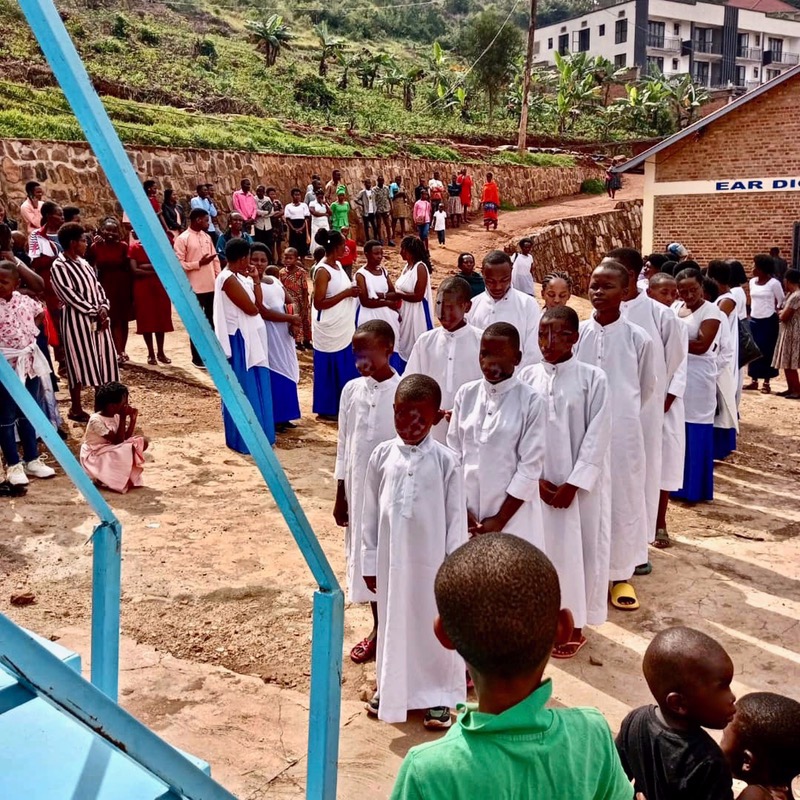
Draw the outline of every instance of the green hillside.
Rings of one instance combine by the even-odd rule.
[[[513,142],[518,121],[527,3],[511,0],[482,4],[476,0],[329,0],[262,1],[206,0],[58,0],[58,9],[124,141],[175,146],[200,146],[330,155],[405,153],[448,160],[458,158],[452,142]],[[65,139],[82,137],[15,0],[0,1],[0,136]],[[536,75],[529,131],[578,138],[624,138],[675,125],[652,108],[637,113],[586,114],[600,104],[613,78],[605,65],[584,64],[581,72],[558,76]],[[572,8],[579,0],[553,0],[543,4],[544,13]]]

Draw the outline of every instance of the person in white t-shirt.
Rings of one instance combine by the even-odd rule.
[[[325,199],[324,189],[320,187],[315,191],[315,197],[308,206],[310,214],[310,233],[312,242],[316,241],[315,237],[317,232],[322,229],[330,230],[330,220],[331,210],[330,206]]]
[[[444,246],[446,239],[446,224],[447,214],[441,202],[433,214],[433,225],[440,246]]]
[[[284,207],[283,214],[288,230],[288,244],[297,250],[298,254],[301,259],[308,255],[311,241],[310,226],[310,219],[311,215],[308,205],[301,201],[302,194],[300,188],[294,188],[291,192],[292,202]]]
[[[779,323],[778,312],[784,300],[785,295],[781,284],[775,277],[775,262],[771,256],[764,254],[754,256],[753,276],[749,283],[751,307],[750,312],[750,326],[753,337],[762,353],[762,357],[750,363],[747,368],[751,382],[742,388],[750,391],[759,389],[759,380],[763,379],[762,393],[769,394],[771,390],[770,380],[780,373],[772,367],[772,361],[779,334]]]
[[[524,238],[519,241],[519,252],[512,256],[512,264],[513,268],[512,277],[512,287],[530,296],[535,296],[535,284],[533,272],[533,257],[531,253],[533,244],[531,238]]]

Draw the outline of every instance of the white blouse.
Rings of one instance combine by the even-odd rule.
[[[750,282],[751,314],[752,319],[765,319],[774,315],[783,302],[785,295],[781,283],[774,278],[770,278],[765,284],[760,285],[755,277]]]

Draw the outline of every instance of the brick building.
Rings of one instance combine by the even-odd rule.
[[[800,220],[800,69],[799,65],[663,141],[616,168],[619,173],[644,167],[645,181],[642,232],[643,252],[661,252],[669,242],[682,242],[702,265],[712,258],[739,258],[747,267],[754,254],[778,245],[788,261],[793,251],[794,227]]]

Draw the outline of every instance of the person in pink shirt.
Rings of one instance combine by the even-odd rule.
[[[252,233],[252,228],[258,216],[258,209],[256,197],[251,190],[251,180],[244,178],[241,182],[241,189],[234,192],[232,199],[234,210],[241,214],[244,220],[244,230],[248,233]]]
[[[25,184],[25,189],[27,197],[20,207],[20,214],[22,218],[25,233],[30,234],[41,227],[43,223],[41,216],[41,209],[43,193],[43,189],[39,183],[35,181],[30,181]]]
[[[220,264],[213,241],[207,231],[209,222],[208,212],[201,208],[193,208],[189,217],[189,228],[175,239],[174,247],[176,255],[185,272],[209,323],[213,329],[213,313],[215,280],[220,271]],[[193,342],[191,342],[192,363],[199,369],[206,369]]]
[[[422,190],[419,198],[414,205],[412,213],[414,224],[416,225],[419,237],[422,241],[426,250],[429,250],[429,234],[432,216],[432,209],[427,188]]]

